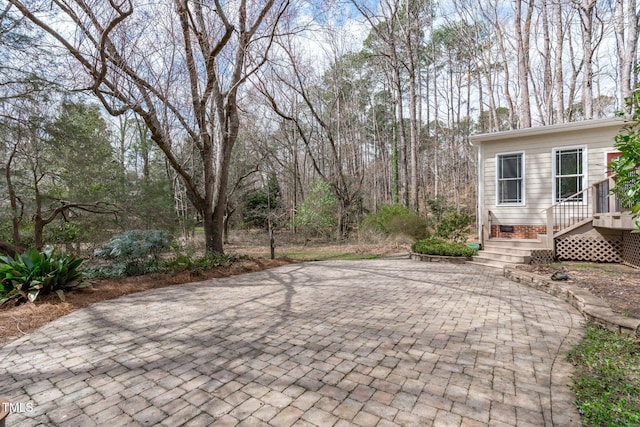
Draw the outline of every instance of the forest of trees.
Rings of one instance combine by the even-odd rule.
[[[33,246],[39,248],[48,243],[73,244],[102,241],[123,230],[158,228],[186,234],[197,224],[203,225],[208,251],[223,252],[225,231],[230,226],[275,226],[305,229],[320,221],[309,213],[325,211],[333,238],[347,238],[367,213],[397,203],[426,216],[434,202],[473,212],[476,202],[476,163],[469,135],[612,116],[624,108],[637,79],[640,7],[635,0],[472,0],[435,2],[431,0],[361,0],[318,2],[309,0],[223,1],[160,0],[152,3],[127,0],[0,0],[0,252]]]

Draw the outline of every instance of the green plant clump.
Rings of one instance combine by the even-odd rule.
[[[584,426],[640,426],[640,349],[635,338],[620,336],[601,327],[589,325],[584,339],[568,354],[568,360],[576,366],[573,389],[576,395],[576,405],[583,418]]]
[[[617,195],[621,201],[623,207],[630,210],[636,220],[636,228],[633,232],[640,233],[640,83],[634,86],[631,96],[625,99],[626,105],[630,113],[628,119],[630,119],[628,124],[622,128],[619,134],[615,136],[615,148],[621,152],[621,157],[610,166],[615,176],[615,186],[611,191]],[[638,74],[640,71],[640,65],[635,70]]]
[[[469,247],[464,244],[448,242],[441,240],[433,238],[429,239],[419,240],[413,243],[411,250],[416,253],[431,255],[448,256],[470,257],[477,254],[477,250]]]
[[[394,235],[405,234],[415,239],[424,239],[428,237],[428,224],[427,220],[414,211],[399,204],[384,205],[376,212],[370,214],[363,220],[363,225],[388,235]]]
[[[298,211],[294,223],[303,233],[309,236],[316,236],[327,237],[334,233],[337,225],[338,200],[334,194],[330,184],[318,178],[309,190],[304,202],[298,207]]]
[[[448,204],[441,198],[438,197],[427,201],[431,212],[431,225],[434,231],[433,234],[436,237],[456,242],[462,242],[465,240],[470,228],[473,219],[466,209],[456,209],[456,207]]]
[[[4,256],[0,258],[0,305],[12,299],[17,303],[36,300],[39,295],[55,292],[61,300],[64,300],[64,291],[88,286],[89,284],[83,281],[83,275],[79,268],[83,261],[72,254],[64,256],[57,256],[52,248],[47,247],[42,252],[32,249],[18,255],[14,258]]]
[[[111,266],[101,268],[97,275],[112,276],[132,276],[150,273],[159,269],[160,254],[170,249],[173,238],[170,233],[159,230],[133,230],[116,235],[108,242],[94,252],[94,256],[113,261]]]
[[[197,273],[215,268],[229,266],[236,258],[236,256],[216,253],[210,253],[198,259],[188,255],[179,255],[163,264],[163,269],[167,272],[177,272],[187,270],[193,273]]]

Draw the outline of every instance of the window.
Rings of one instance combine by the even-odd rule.
[[[497,205],[514,204],[524,204],[524,152],[517,153],[501,154],[497,155]]]
[[[585,161],[585,148],[571,148],[569,149],[560,149],[554,150],[554,203],[558,203],[571,196],[582,191],[585,185],[586,170]],[[571,201],[578,202],[585,202],[585,192],[581,194],[571,199]]]

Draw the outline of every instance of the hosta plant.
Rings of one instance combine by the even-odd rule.
[[[14,258],[4,256],[0,257],[0,305],[12,299],[18,303],[28,301],[34,302],[39,295],[55,292],[61,300],[64,300],[64,291],[90,285],[83,281],[83,276],[79,268],[83,261],[72,254],[61,256],[56,255],[52,248],[47,247],[42,252],[32,249],[18,255]]]

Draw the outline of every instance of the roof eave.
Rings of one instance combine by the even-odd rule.
[[[553,125],[528,128],[475,135],[470,136],[470,140],[473,145],[489,141],[496,141],[528,136],[544,135],[554,133],[575,131],[612,126],[618,126],[620,127],[626,123],[632,122],[620,117],[600,119],[558,124]]]

